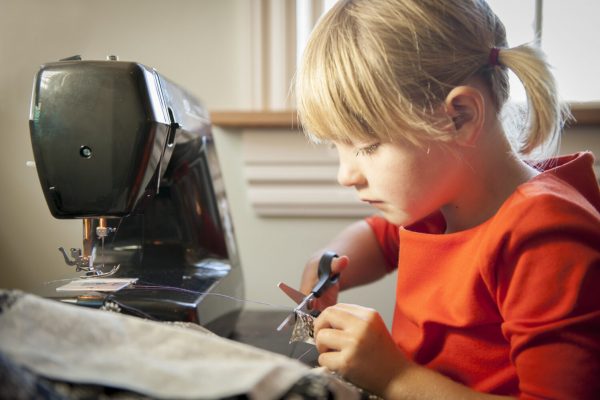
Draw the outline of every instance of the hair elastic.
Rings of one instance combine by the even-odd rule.
[[[496,66],[500,66],[500,63],[498,58],[500,50],[499,48],[494,47],[490,50],[489,57],[489,65],[494,67]]]

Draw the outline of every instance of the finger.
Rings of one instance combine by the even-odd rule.
[[[306,294],[308,294],[317,282],[318,280],[318,260],[311,260],[307,265],[303,273],[300,286],[300,291]],[[344,255],[337,257],[333,258],[331,265],[331,270],[332,274],[340,274],[348,266],[349,262],[349,258]]]
[[[347,344],[348,340],[347,336],[344,331],[329,328],[320,330],[315,336],[315,345],[319,353],[327,352],[332,351],[339,351]]]
[[[342,356],[340,352],[324,352],[319,355],[318,360],[318,364],[324,367],[331,371],[338,371],[342,363]]]
[[[328,288],[330,289],[323,295],[319,298],[313,300],[310,310],[317,310],[321,311],[332,305],[336,304],[337,298],[337,291],[334,292],[335,289]]]
[[[322,311],[320,315],[315,319],[314,324],[314,331],[316,335],[320,329],[328,328],[339,329],[343,330],[352,323],[352,320],[356,318],[352,313],[342,308],[338,307],[335,305],[329,307]]]
[[[373,314],[378,312],[372,308],[370,308],[354,304],[342,303],[338,303],[334,306],[341,310],[345,310],[346,312],[351,313],[358,317],[363,318],[367,317]]]
[[[349,257],[345,255],[343,255],[333,259],[331,263],[331,269],[333,274],[340,274],[349,264]]]
[[[320,353],[318,359],[318,363],[329,370],[337,373],[344,377],[349,373],[351,369],[352,359],[348,359],[348,352],[341,350],[343,351],[331,351]]]
[[[353,316],[354,320],[352,327],[349,329],[357,330],[365,329],[373,330],[371,329],[387,330],[388,329],[380,313],[373,309],[357,305],[351,304],[339,303],[334,306],[339,310],[344,311]]]

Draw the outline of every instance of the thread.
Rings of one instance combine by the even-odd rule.
[[[316,349],[317,348],[313,346],[311,347],[298,357],[295,359],[300,360],[305,356],[312,351]],[[295,343],[297,343],[296,341]]]
[[[233,296],[212,292],[201,292],[188,289],[164,285],[156,285],[147,283],[139,282],[128,288],[130,290],[169,290],[183,293],[187,293],[197,295],[206,295],[217,296],[227,298],[235,301],[267,306],[282,310],[283,311],[294,311],[294,307],[280,305],[263,301],[244,299],[237,298]],[[73,281],[74,278],[67,278],[55,280],[47,281],[42,284],[47,285],[62,282],[68,282]]]
[[[242,299],[232,296],[220,293],[212,292],[201,292],[188,289],[162,285],[153,285],[138,281],[131,289],[136,290],[154,290],[158,289],[171,290],[179,292],[192,294],[199,295],[209,295],[222,297],[233,300],[238,302],[242,302],[261,305],[272,307],[280,309],[284,311],[293,311],[295,307],[284,306],[267,302],[255,300]]]

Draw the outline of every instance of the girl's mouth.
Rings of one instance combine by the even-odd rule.
[[[360,199],[364,202],[371,204],[371,205],[382,204],[383,202],[378,200],[364,199]]]

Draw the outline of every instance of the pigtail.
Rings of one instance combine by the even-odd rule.
[[[513,71],[522,83],[526,91],[528,107],[526,128],[519,140],[517,151],[523,155],[531,155],[536,149],[549,150],[556,153],[564,123],[570,116],[568,106],[560,101],[557,93],[556,82],[543,53],[536,47],[528,45],[522,45],[512,48],[502,49],[498,54],[498,63]]]

